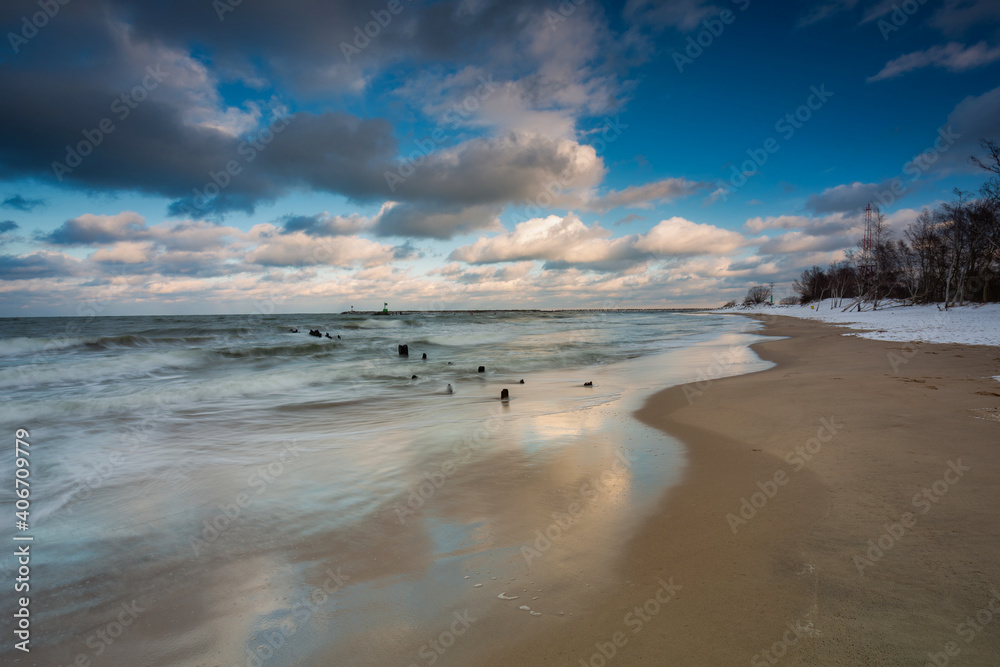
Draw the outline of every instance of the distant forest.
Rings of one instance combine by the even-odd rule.
[[[882,299],[899,299],[916,303],[941,302],[945,307],[971,302],[1000,301],[1000,142],[985,139],[980,142],[985,156],[970,159],[990,175],[977,193],[955,190],[955,199],[932,210],[925,209],[905,231],[902,238],[894,238],[878,206],[872,206],[873,221],[870,245],[859,239],[857,249],[848,251],[847,258],[826,267],[814,266],[805,270],[793,286],[801,304],[832,297],[834,306],[876,308]],[[752,288],[746,299],[751,303],[759,299]]]

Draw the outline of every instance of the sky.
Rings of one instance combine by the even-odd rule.
[[[987,175],[970,162],[982,138],[1000,139],[1000,4],[994,0],[833,0],[765,3],[761,0],[496,1],[186,0],[156,3],[121,0],[13,0],[0,5],[0,92],[0,316],[309,312],[382,309],[605,308],[714,306],[742,296],[751,285],[774,283],[779,299],[804,268],[842,260],[862,235],[864,206],[878,203],[897,238],[922,210],[979,187]]]

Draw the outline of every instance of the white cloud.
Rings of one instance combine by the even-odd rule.
[[[135,264],[150,262],[153,251],[153,243],[131,242],[126,241],[115,244],[112,248],[101,249],[88,256],[91,261],[103,263],[112,263]]]
[[[931,66],[941,67],[953,72],[964,71],[1000,60],[1000,46],[991,48],[984,41],[971,46],[965,46],[959,43],[953,42],[942,46],[935,46],[926,50],[906,54],[888,62],[880,72],[866,80],[870,82],[878,81],[896,77],[908,72]]]
[[[607,258],[610,242],[607,238],[611,233],[596,224],[590,228],[571,212],[564,217],[553,215],[543,218],[537,218],[518,224],[514,231],[493,237],[479,239],[472,244],[458,248],[451,253],[451,258],[471,263],[483,263],[543,259],[579,263]]]
[[[298,232],[287,234],[278,234],[272,225],[258,225],[254,229],[260,236],[260,244],[246,255],[247,262],[261,265],[297,267],[319,265],[333,266],[347,268],[357,266],[372,266],[389,263],[394,259],[394,250],[392,246],[355,236],[343,236],[320,239]]]
[[[713,225],[696,223],[680,217],[674,217],[660,222],[647,233],[639,236],[634,245],[639,250],[660,255],[726,254],[739,248],[745,244],[745,238],[738,232],[722,229]]]
[[[709,254],[722,254],[734,251],[746,243],[742,234],[710,225],[695,223],[679,217],[663,220],[646,233],[610,239],[611,233],[596,223],[589,227],[571,212],[564,217],[554,215],[543,218],[536,218],[517,225],[513,231],[490,238],[481,238],[472,244],[461,247],[452,252],[450,258],[470,263],[484,263],[535,260],[543,260],[555,266],[579,266],[595,268],[614,268],[618,270],[665,256]]]

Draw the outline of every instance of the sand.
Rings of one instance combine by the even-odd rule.
[[[995,665],[1000,655],[1000,386],[1000,349],[993,347],[882,342],[841,335],[843,327],[773,316],[762,333],[789,338],[755,344],[754,351],[777,366],[763,372],[668,389],[653,396],[637,417],[683,441],[689,453],[684,482],[665,493],[656,512],[626,544],[593,544],[594,549],[616,549],[622,553],[618,575],[593,585],[585,611],[568,618],[548,619],[504,639],[505,651],[481,659],[480,664],[821,665]]]

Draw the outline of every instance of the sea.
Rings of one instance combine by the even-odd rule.
[[[5,454],[0,490],[7,546],[0,561],[5,587],[18,575],[17,545],[30,545],[30,653],[3,642],[3,662],[24,665],[134,665],[461,664],[474,655],[472,643],[446,653],[428,643],[460,608],[513,625],[586,610],[589,603],[565,564],[580,564],[579,571],[613,571],[615,550],[594,550],[594,542],[625,541],[667,488],[683,480],[684,445],[631,417],[653,392],[672,385],[699,382],[690,400],[710,391],[714,379],[768,368],[747,346],[761,338],[750,318],[703,311],[509,311],[44,318],[0,318],[0,422],[12,450],[19,430],[24,436],[30,496],[16,496],[14,453]],[[13,636],[14,595],[4,595],[3,631]],[[503,607],[517,585],[527,593],[530,580],[539,592]],[[15,511],[26,508],[27,526],[15,527]]]

